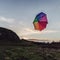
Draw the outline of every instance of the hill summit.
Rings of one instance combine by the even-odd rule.
[[[0,27],[0,43],[3,43],[7,42],[5,43],[10,42],[16,42],[20,41],[20,39],[17,35],[16,33],[11,30],[6,28]]]

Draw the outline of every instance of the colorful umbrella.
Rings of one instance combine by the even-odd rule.
[[[33,22],[34,27],[36,30],[40,30],[41,31],[46,28],[46,27],[48,23],[47,17],[45,13],[42,12],[37,15],[36,16]]]

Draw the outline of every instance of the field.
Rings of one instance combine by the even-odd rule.
[[[60,60],[60,49],[49,48],[45,47],[45,48],[40,47],[40,45],[32,44],[28,45],[25,45],[15,46],[10,45],[12,46],[5,45],[7,46],[2,45],[4,46],[0,46],[0,60]],[[22,42],[25,43],[26,44],[26,42]]]

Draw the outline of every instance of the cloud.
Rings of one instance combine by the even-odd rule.
[[[13,23],[15,19],[9,18],[7,18],[0,16],[0,21],[9,23]]]
[[[23,28],[22,27],[21,32],[17,32],[19,33],[23,36],[26,36],[36,34],[49,34],[54,33],[58,33],[60,31],[52,30],[47,30],[41,31],[35,30],[28,28]]]
[[[55,41],[56,41],[56,37],[55,34],[60,33],[60,31],[56,30],[47,30],[39,31],[28,28],[24,28],[24,30],[23,28],[21,32],[18,32],[18,35],[22,38],[27,39],[35,39],[32,41],[40,41],[40,43],[42,39],[43,40],[46,42],[50,41],[48,42],[50,42],[54,40]],[[34,40],[37,39],[39,40]],[[19,34],[20,34],[21,35],[19,35]],[[30,40],[30,41],[31,41],[32,40]],[[58,40],[57,39],[57,41],[58,41]]]

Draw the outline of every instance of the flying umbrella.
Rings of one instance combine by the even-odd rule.
[[[48,23],[47,16],[45,13],[41,12],[42,13],[37,14],[33,22],[34,27],[36,30],[40,30],[41,31],[45,29]]]

